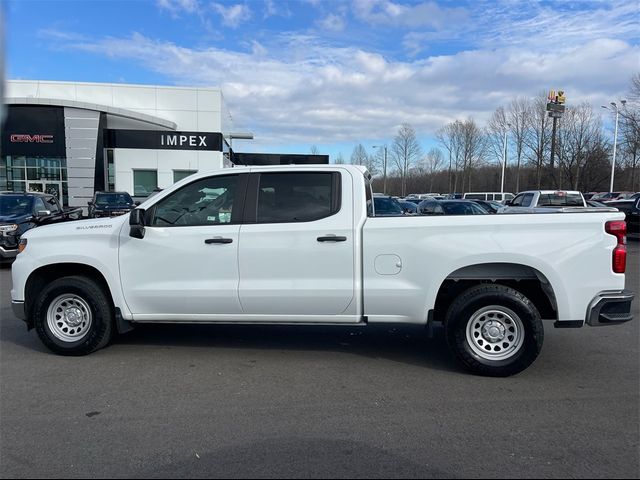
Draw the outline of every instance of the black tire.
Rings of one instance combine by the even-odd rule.
[[[540,353],[544,338],[544,330],[539,313],[531,301],[521,293],[506,286],[494,284],[482,284],[470,288],[459,295],[449,308],[445,321],[446,338],[449,348],[459,361],[472,373],[485,376],[504,377],[519,373],[531,365]],[[482,321],[493,322],[494,316],[500,327],[514,328],[516,338],[508,337],[507,343],[502,344],[500,339],[496,344],[486,340],[480,327]],[[493,352],[492,349],[500,350],[503,345],[510,347],[502,352]],[[500,355],[512,355],[507,358],[500,358]],[[509,335],[509,331],[502,330],[502,334]],[[514,340],[510,346],[508,340]],[[495,355],[497,358],[486,358]],[[474,324],[469,323],[475,318]]]
[[[104,289],[96,282],[88,277],[80,276],[69,276],[54,280],[44,288],[33,304],[32,313],[36,330],[41,340],[47,348],[58,354],[70,356],[80,356],[89,354],[107,345],[111,339],[114,331],[114,317],[112,305]],[[49,326],[47,318],[49,308],[53,302],[61,296],[69,294],[73,295],[83,300],[88,306],[92,316],[90,325],[85,335],[77,341],[64,341],[56,337]]]

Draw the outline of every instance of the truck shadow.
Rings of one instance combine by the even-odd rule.
[[[116,337],[114,345],[125,345],[200,348],[299,351],[317,351],[336,352],[362,356],[372,359],[385,359],[438,370],[462,372],[462,368],[457,364],[447,347],[443,328],[439,326],[434,328],[434,336],[430,339],[424,326],[398,325],[371,325],[359,327],[329,326],[218,325],[201,325],[149,324],[139,325],[131,332]]]

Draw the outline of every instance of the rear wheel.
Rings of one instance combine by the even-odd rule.
[[[520,372],[533,363],[542,348],[544,332],[539,313],[529,299],[519,292],[506,286],[493,284],[483,284],[468,289],[457,298],[450,307],[445,320],[447,341],[450,349],[462,364],[473,373],[490,376],[509,376]]]
[[[110,301],[102,287],[90,278],[79,276],[70,276],[55,280],[45,287],[35,302],[33,308],[34,323],[39,337],[48,348],[56,353],[64,355],[86,355],[106,346],[112,337],[113,329],[113,310]]]

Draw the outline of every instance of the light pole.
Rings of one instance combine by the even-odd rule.
[[[374,144],[373,149],[379,148],[383,148],[384,152],[383,169],[383,194],[386,195],[387,179],[387,147],[386,145],[380,146],[375,146]]]
[[[616,114],[615,121],[614,138],[614,142],[612,160],[612,165],[610,187],[610,192],[614,192],[614,180],[616,160],[617,138],[618,127],[619,113],[619,108],[615,102],[611,102],[610,104],[613,108]],[[621,103],[624,109],[627,100],[621,100]],[[608,107],[603,105],[602,107],[608,110],[612,110]]]
[[[507,142],[508,128],[510,128],[510,124],[506,124],[506,127],[504,133],[504,149],[502,166],[501,185],[501,199],[504,200],[504,189],[505,175],[505,171],[507,159]]]

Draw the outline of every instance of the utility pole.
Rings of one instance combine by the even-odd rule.
[[[562,90],[556,91],[552,89],[549,93],[547,107],[547,111],[549,115],[553,120],[550,168],[551,181],[553,182],[555,188],[556,186],[554,164],[555,158],[556,140],[557,122],[562,116],[565,110],[565,105],[566,98]]]

